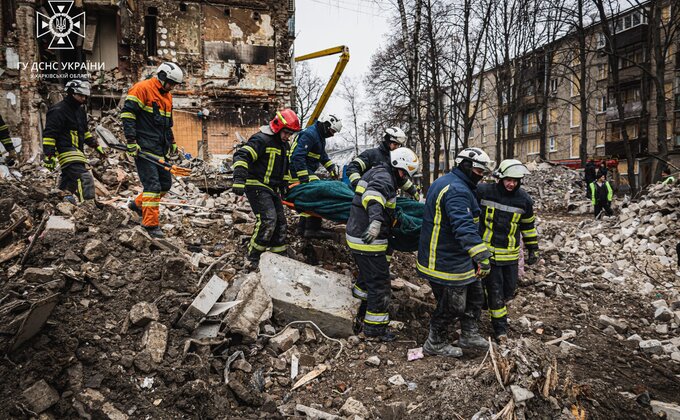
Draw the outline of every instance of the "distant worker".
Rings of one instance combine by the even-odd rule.
[[[611,208],[611,204],[613,197],[613,190],[610,184],[606,179],[606,175],[601,174],[596,181],[590,184],[591,202],[594,207],[594,214],[597,219],[599,217],[601,212],[604,211],[607,216],[612,216],[613,212]]]
[[[670,168],[666,166],[662,169],[661,174],[661,179],[662,179],[661,183],[664,185],[670,185],[675,184],[676,180],[675,179],[671,174]],[[1,124],[1,119],[0,122]]]
[[[331,137],[340,132],[342,128],[342,121],[334,115],[328,114],[322,114],[314,124],[304,129],[293,141],[290,151],[290,181],[292,186],[298,183],[303,184],[320,179],[315,173],[321,164],[325,167],[331,178],[338,178],[340,174],[338,166],[333,163],[326,151],[326,139]],[[321,229],[321,218],[313,217],[303,213],[300,218],[298,229],[305,238],[330,239],[335,235]]]
[[[104,151],[89,131],[87,115],[83,107],[91,93],[89,81],[73,80],[66,83],[65,87],[67,96],[62,100],[48,109],[46,119],[46,123],[43,133],[43,166],[50,170],[54,170],[58,161],[61,168],[61,173],[58,188],[72,193],[64,199],[73,203],[77,201],[82,202],[95,199],[95,188],[93,176],[88,168],[88,159],[84,153],[84,145],[94,148],[100,155],[104,155]]]
[[[600,163],[597,173],[597,178],[599,179],[603,174],[606,178],[608,174],[608,168],[606,164],[606,160],[602,160]]]
[[[476,186],[492,166],[489,156],[481,149],[472,147],[462,150],[455,159],[457,165],[453,170],[434,181],[427,194],[418,251],[417,268],[418,274],[430,283],[437,303],[430,320],[429,336],[423,347],[424,354],[457,357],[462,356],[462,349],[449,344],[448,329],[460,319],[461,325],[461,335],[458,343],[462,347],[488,348],[488,342],[478,333],[478,323],[484,298],[481,280],[489,275],[491,268],[489,259],[491,255],[479,234],[478,224],[481,211],[475,194]]]
[[[590,184],[597,180],[597,176],[596,167],[594,162],[591,158],[585,165],[584,173],[584,177],[586,193],[586,197],[590,198]]]
[[[287,142],[294,133],[300,130],[300,123],[296,113],[289,108],[278,112],[268,125],[261,126],[258,133],[254,134],[233,156],[234,167],[232,191],[239,196],[245,194],[256,217],[256,225],[248,247],[248,259],[253,269],[259,263],[260,255],[267,250],[279,254],[285,253],[287,249],[286,240],[287,225],[280,194],[285,189],[288,172],[288,158],[289,146]]]
[[[172,111],[172,90],[183,81],[183,72],[177,64],[165,61],[156,69],[156,76],[136,83],[128,92],[121,114],[125,136],[127,140],[127,154],[135,159],[136,169],[144,189],[128,207],[142,217],[142,225],[151,236],[160,238],[164,236],[160,228],[159,209],[161,198],[170,190],[172,183],[172,174],[149,161],[138,157],[138,151],[144,151],[161,159],[178,152],[172,129],[173,124]]]
[[[404,178],[412,177],[418,170],[420,165],[416,154],[408,148],[400,148],[391,152],[390,164],[380,163],[365,173],[358,183],[350,210],[350,215],[346,225],[346,239],[359,271],[359,275],[353,289],[353,295],[362,301],[354,323],[354,330],[357,334],[361,332],[368,340],[393,341],[396,336],[388,330],[389,318],[388,307],[391,295],[391,285],[388,258],[387,260],[388,239],[395,222],[396,192]]]
[[[3,146],[8,155],[5,160],[6,166],[13,166],[15,163],[17,158],[17,154],[11,139],[8,126],[0,114],[0,142]]]
[[[482,282],[496,342],[502,343],[507,339],[508,327],[508,311],[505,303],[514,297],[518,280],[518,265],[520,250],[520,234],[528,252],[527,265],[534,265],[538,259],[538,236],[534,224],[533,200],[521,186],[522,178],[530,172],[519,160],[505,159],[500,165],[496,174],[499,179],[497,183],[483,183],[478,186],[477,193],[481,209],[480,235],[490,252],[491,272]]]
[[[380,163],[389,163],[390,159],[390,152],[404,146],[406,139],[406,135],[403,130],[398,127],[388,127],[384,133],[383,140],[378,147],[366,150],[357,156],[347,167],[347,175],[350,181],[352,189],[355,189],[362,175],[370,169]],[[410,179],[406,179],[402,185],[399,185],[399,188],[413,197],[416,201],[420,201],[420,195],[415,185]]]

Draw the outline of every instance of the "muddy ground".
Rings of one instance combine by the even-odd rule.
[[[5,349],[18,329],[14,319],[26,310],[26,303],[57,293],[59,302],[44,328],[36,336],[0,360],[0,418],[38,418],[21,393],[42,379],[58,392],[58,401],[40,415],[41,419],[84,418],[197,418],[279,418],[304,415],[294,410],[297,403],[338,415],[349,396],[363,403],[366,418],[474,418],[491,418],[513,400],[510,384],[533,391],[534,397],[513,408],[505,418],[578,418],[583,419],[658,418],[649,405],[650,399],[680,404],[680,363],[640,352],[636,342],[624,338],[644,330],[645,339],[680,336],[678,329],[657,337],[647,328],[655,313],[650,301],[663,297],[669,289],[660,287],[658,294],[644,295],[631,288],[611,284],[589,271],[577,272],[580,264],[558,250],[543,253],[539,265],[527,268],[516,297],[509,306],[511,321],[510,342],[494,351],[498,374],[485,351],[468,352],[460,359],[426,358],[407,362],[407,350],[423,345],[434,300],[414,271],[414,254],[396,253],[392,274],[422,287],[416,291],[407,287],[394,290],[392,318],[405,323],[397,342],[385,344],[343,340],[344,350],[336,360],[338,344],[304,331],[296,349],[306,356],[301,375],[323,362],[330,369],[299,389],[291,391],[290,366],[277,361],[281,356],[262,339],[246,345],[238,337],[226,335],[217,345],[187,345],[188,333],[172,326],[198,289],[196,285],[207,264],[192,265],[182,254],[201,253],[215,258],[228,254],[218,274],[227,280],[245,271],[243,255],[248,235],[224,224],[208,227],[194,226],[188,216],[172,230],[165,244],[141,237],[135,243],[120,236],[133,230],[139,221],[130,211],[111,206],[63,206],[60,195],[23,183],[2,182],[0,194],[29,215],[29,222],[0,243],[3,250],[20,242],[25,244],[46,211],[76,218],[76,231],[40,239],[22,268],[19,264],[20,255],[0,264],[0,318],[3,326],[0,344]],[[168,347],[161,364],[153,362],[140,346],[145,329],[128,325],[129,308],[141,301],[157,303],[161,323],[168,327]],[[292,240],[294,258],[318,263],[325,268],[348,274],[354,269],[347,249],[341,242]],[[540,215],[542,235],[551,235],[564,227],[593,222],[589,218],[560,214]],[[620,337],[604,331],[597,318],[602,314],[627,321],[629,327]],[[248,364],[231,371],[229,385],[223,382],[227,356],[242,349]],[[564,330],[575,330],[577,337],[567,340],[578,347],[544,344],[561,336]],[[58,267],[53,276],[26,276],[26,268]],[[677,291],[680,279],[670,270],[659,283],[671,282]],[[488,316],[483,313],[482,332],[490,332]],[[102,242],[86,256],[83,250],[94,241]],[[400,374],[405,384],[392,385],[388,380]],[[378,367],[365,363],[373,355],[381,359]],[[92,402],[91,389],[99,393],[105,400]],[[589,264],[597,266],[601,254],[594,253]],[[289,234],[295,238],[295,227],[290,225]],[[279,331],[275,313],[272,325]],[[231,211],[217,208],[214,213]]]

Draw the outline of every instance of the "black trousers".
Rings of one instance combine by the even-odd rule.
[[[152,163],[144,159],[138,157],[135,160],[137,171],[145,192],[152,193],[160,193],[169,191],[172,185],[172,177],[171,173]]]
[[[248,259],[255,262],[259,261],[260,255],[267,250],[277,253],[283,253],[287,250],[286,241],[286,236],[287,226],[281,198],[272,191],[262,188],[252,188],[248,187],[246,190],[246,196],[257,219],[255,229],[248,247]]]
[[[604,210],[607,216],[612,216],[613,212],[611,208],[611,202],[607,201],[603,202],[599,202],[594,205],[594,213],[596,218],[600,213],[600,212]]]
[[[514,297],[518,280],[518,264],[504,265],[500,266],[492,263],[490,275],[482,280],[487,305],[491,318],[492,327],[496,336],[507,334],[507,313],[506,302]]]
[[[482,287],[481,281],[476,280],[472,283],[464,286],[444,286],[433,282],[429,282],[437,303],[435,310],[433,311],[430,323],[430,328],[438,334],[442,335],[446,334],[449,326],[454,325],[457,320],[461,320],[461,330],[467,332],[478,332],[477,322],[481,314],[481,310],[484,299],[484,293]]]
[[[86,168],[85,164],[76,162],[67,165],[61,168],[61,174],[58,188],[62,190],[68,191],[77,196],[80,202],[96,198],[95,197],[95,190],[94,179],[90,171]]]
[[[366,254],[352,253],[359,270],[359,275],[357,281],[354,286],[353,295],[358,298],[362,299],[362,303],[359,309],[358,318],[363,318],[364,326],[364,332],[369,335],[377,335],[384,332],[389,322],[389,317],[388,308],[391,297],[391,284],[389,270],[389,264],[385,254]]]

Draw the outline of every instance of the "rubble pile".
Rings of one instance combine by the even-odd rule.
[[[585,195],[585,184],[581,177],[580,173],[564,166],[552,164],[547,162],[531,162],[526,165],[531,173],[522,179],[522,187],[534,198],[534,209],[538,212],[556,212],[569,210],[577,214],[587,213],[589,202]]]
[[[527,269],[516,298],[510,302],[511,341],[488,352],[465,351],[463,359],[424,357],[420,346],[426,340],[429,317],[435,306],[430,286],[414,275],[415,254],[396,253],[392,262],[391,326],[401,334],[395,343],[365,342],[350,332],[357,301],[351,297],[350,286],[356,272],[337,225],[338,241],[307,241],[295,235],[295,215],[289,211],[290,258],[264,253],[258,270],[250,273],[244,266],[244,250],[256,224],[247,203],[226,190],[204,188],[202,179],[178,178],[162,205],[162,228],[168,238],[159,241],[148,236],[125,203],[139,193],[139,184],[124,154],[92,162],[100,204],[73,205],[62,201],[63,194],[52,189],[55,175],[24,166],[22,179],[0,179],[0,320],[2,324],[0,372],[4,379],[0,400],[9,418],[106,418],[111,419],[195,417],[208,418],[403,418],[409,416],[459,418],[614,418],[621,412],[638,413],[641,418],[677,410],[680,367],[680,298],[677,278],[661,258],[674,259],[672,244],[677,227],[677,189],[653,188],[648,200],[625,206],[619,219],[593,220],[574,215],[538,217],[543,262]],[[483,313],[482,334],[489,335],[489,318]],[[663,223],[668,227],[651,235],[646,231]],[[633,228],[626,238],[622,230]]]

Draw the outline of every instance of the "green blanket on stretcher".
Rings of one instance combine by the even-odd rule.
[[[290,190],[286,197],[286,201],[294,204],[296,210],[313,212],[324,218],[335,222],[344,223],[348,220],[354,193],[350,187],[339,181],[322,180],[299,185]],[[411,252],[417,250],[425,205],[414,200],[398,197],[396,207],[396,215],[398,222],[397,226],[392,230],[392,236],[389,241],[391,247],[397,251]]]

